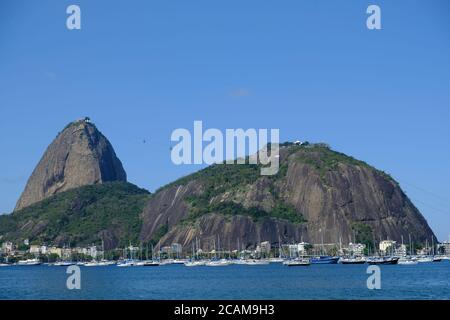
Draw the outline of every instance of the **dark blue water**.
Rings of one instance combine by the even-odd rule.
[[[115,266],[103,267],[81,267],[81,290],[68,290],[66,286],[66,267],[44,266],[26,267],[22,266],[0,267],[0,299],[195,299],[205,300],[210,299],[450,299],[450,261],[440,263],[426,263],[413,266],[389,265],[381,266],[381,290],[367,290],[367,265],[313,265],[309,267],[287,267],[280,264],[273,264],[262,266],[253,266],[237,265],[222,267],[185,267],[181,265],[172,265],[156,267],[140,267],[120,268]]]

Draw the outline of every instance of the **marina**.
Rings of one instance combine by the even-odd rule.
[[[450,299],[450,260],[444,260],[439,263],[420,263],[408,266],[396,265],[380,265],[381,273],[381,290],[368,290],[366,285],[368,264],[363,265],[327,264],[312,264],[302,267],[289,267],[280,263],[271,263],[258,265],[230,264],[213,267],[204,266],[190,267],[183,264],[165,264],[152,268],[137,266],[121,268],[114,265],[94,267],[81,266],[81,290],[67,290],[66,285],[67,276],[65,268],[48,265],[26,266],[12,265],[0,268],[0,299],[187,299],[201,300],[214,299],[434,299]]]
[[[1,263],[0,267],[27,266],[50,266],[65,267],[75,265],[85,267],[104,267],[108,266],[125,267],[153,267],[173,265],[180,265],[188,267],[198,267],[202,266],[215,267],[221,267],[233,265],[261,266],[272,264],[281,264],[287,266],[329,265],[338,264],[346,265],[357,264],[382,265],[410,265],[430,263],[434,264],[444,262],[450,262],[450,257],[446,256],[375,256],[368,257],[362,256],[349,257],[345,256],[301,256],[293,258],[262,258],[258,259],[252,258],[244,259],[218,258],[210,259],[158,259],[148,260],[128,259],[116,261],[112,260],[105,260],[85,262],[79,261],[60,261],[52,263],[44,263],[37,259],[20,260],[16,263]]]

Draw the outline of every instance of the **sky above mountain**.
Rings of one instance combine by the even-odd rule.
[[[73,1],[34,1],[6,0],[0,4],[0,212],[11,212],[30,175],[46,148],[67,123],[88,115],[112,143],[127,172],[129,181],[152,191],[177,178],[199,169],[199,166],[175,166],[170,160],[171,132],[178,128],[192,129],[194,120],[202,120],[205,128],[279,128],[282,141],[293,140],[326,141],[335,149],[363,160],[393,176],[424,215],[439,238],[445,241],[450,233],[450,147],[450,19],[450,4],[447,0],[421,1],[300,1],[296,0],[274,1],[237,0],[217,1],[75,1],[81,8],[82,30],[68,30],[66,9]],[[379,4],[382,14],[382,30],[367,30],[366,25],[368,4]]]

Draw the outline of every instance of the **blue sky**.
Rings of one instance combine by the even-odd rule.
[[[0,186],[0,212],[11,212],[28,178],[47,146],[67,123],[87,114],[111,141],[127,172],[130,181],[152,191],[176,178],[199,169],[193,166],[174,166],[170,159],[170,133],[177,128],[192,128],[194,120],[202,120],[207,128],[280,128],[281,140],[326,141],[335,149],[365,161],[395,177],[429,222],[439,239],[447,239],[450,232],[450,142],[450,4],[447,0],[417,1],[299,1],[211,0],[131,1],[34,1],[2,0],[0,4]],[[66,27],[66,7],[71,4],[81,5],[83,30],[69,31]],[[366,9],[369,4],[378,4],[382,11],[382,31],[369,31],[366,27]]]

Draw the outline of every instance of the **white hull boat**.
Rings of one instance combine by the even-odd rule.
[[[269,263],[269,261],[265,260],[245,260],[244,264],[247,265],[253,266],[260,265],[268,265]]]
[[[297,259],[287,260],[283,263],[284,265],[289,267],[304,266],[310,266],[311,262],[310,259],[304,258],[299,258],[301,259]]]
[[[433,262],[433,257],[421,257],[416,260],[420,263],[426,263]]]
[[[24,266],[33,266],[40,265],[43,263],[40,260],[36,259],[28,259],[26,260],[22,260],[18,261],[17,265]]]
[[[117,267],[130,267],[134,266],[135,262],[132,260],[127,260],[123,261],[117,264]]]
[[[418,261],[414,259],[410,258],[401,258],[398,260],[398,264],[401,265],[417,265],[418,263]]]
[[[209,261],[205,263],[206,266],[215,267],[228,266],[232,264],[232,262],[224,259],[220,260],[217,260]]]
[[[183,264],[187,267],[204,266],[205,266],[206,262],[204,261],[188,261]]]

